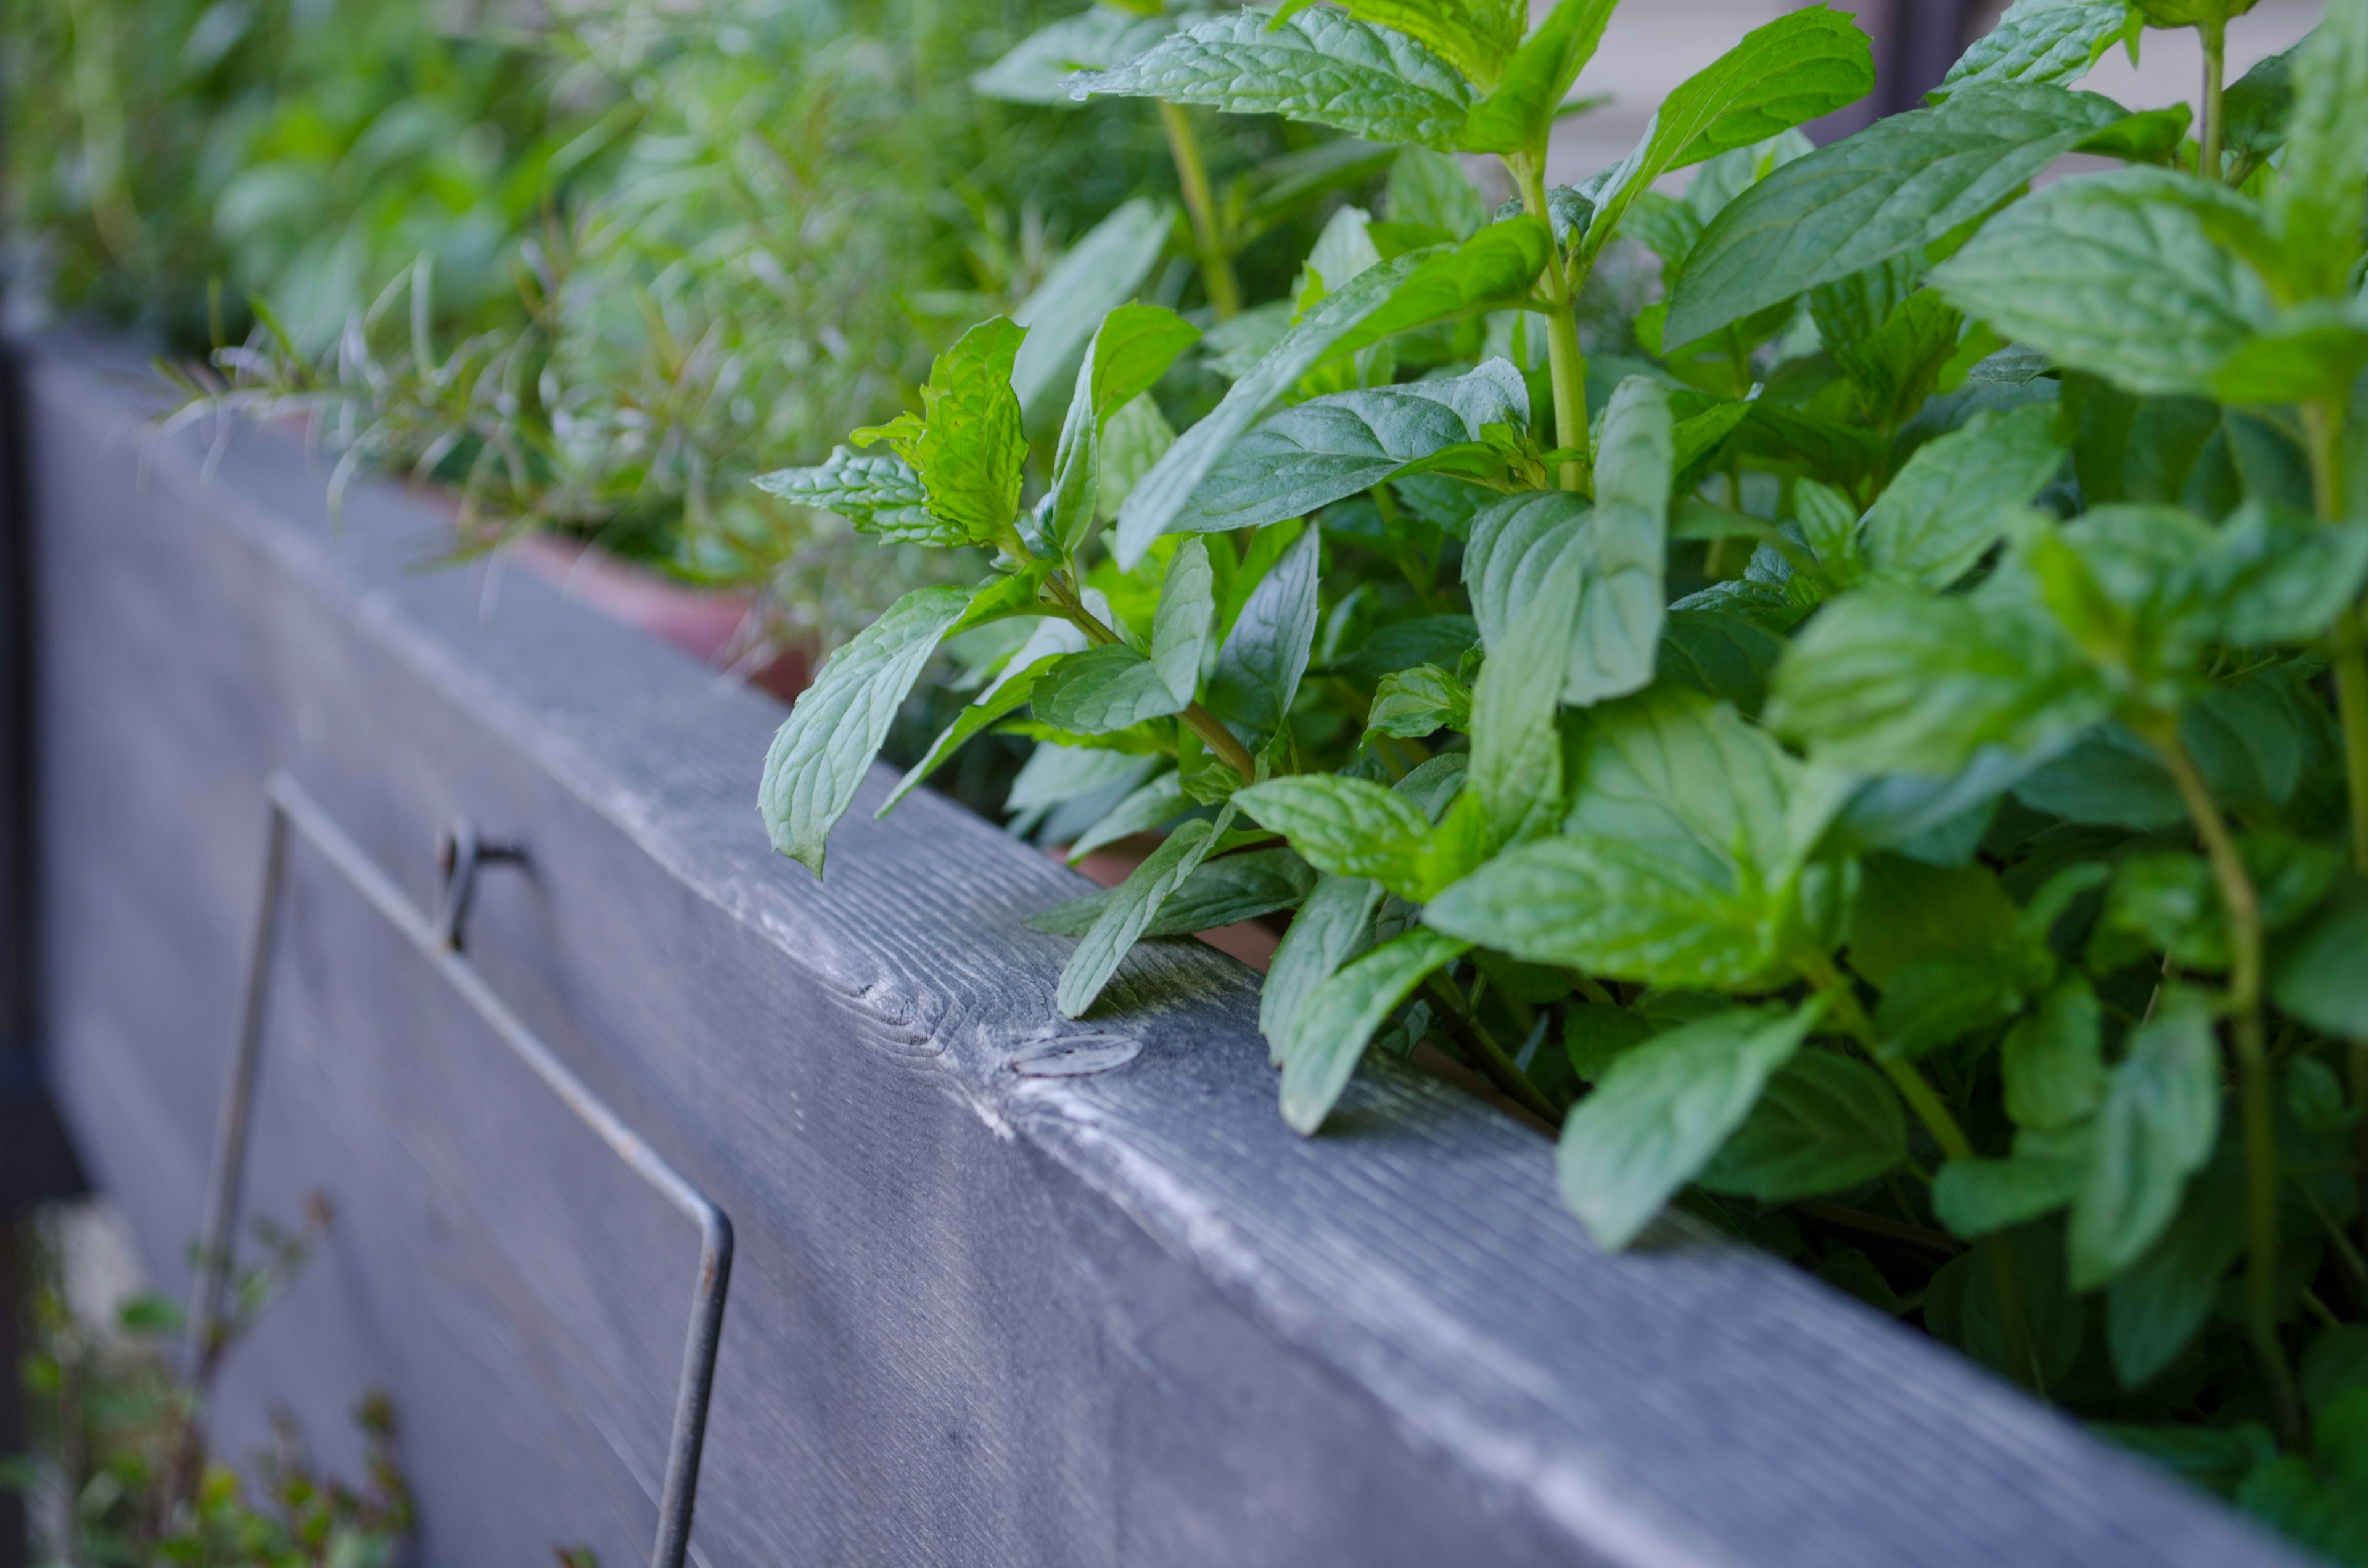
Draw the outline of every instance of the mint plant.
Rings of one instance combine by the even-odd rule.
[[[1010,374],[1033,332],[989,321],[939,361],[918,411],[768,485],[883,538],[987,551],[983,582],[913,594],[825,666],[768,757],[761,807],[776,845],[815,869],[893,715],[943,639],[964,631],[980,694],[882,804],[989,727],[1040,742],[1012,794],[1018,820],[1087,847],[1163,827],[1167,837],[1125,883],[1038,918],[1079,940],[1056,997],[1072,1017],[1094,1006],[1135,940],[1292,912],[1260,1001],[1288,1123],[1315,1135],[1365,1062],[1444,1055],[1558,1137],[1562,1195],[1597,1242],[1624,1247],[1670,1205],[1786,1255],[2180,1469],[2338,1560],[2368,1563],[2368,503],[2360,374],[2368,364],[2368,0],[2340,0],[2294,52],[2224,84],[2226,8],[2161,0],[2021,0],[1921,108],[1818,149],[1793,131],[1872,85],[1864,38],[1817,6],[1761,28],[1671,96],[1627,159],[1575,187],[1545,186],[1545,140],[1611,9],[1568,0],[1525,35],[1519,8],[1360,0],[1191,20],[1072,84],[1074,92],[1292,117],[1402,146],[1383,219],[1342,208],[1308,256],[1285,324],[1256,356],[1150,305],[1113,309],[1082,349],[1058,439],[1030,444]],[[2131,109],[2068,85],[2148,25],[2204,31],[2206,109]],[[1446,178],[1463,153],[1497,155],[1520,199],[1488,219]],[[1231,389],[1178,435],[1196,363]],[[2120,165],[2032,184],[2072,152]],[[1611,289],[1649,255],[1658,298]]]

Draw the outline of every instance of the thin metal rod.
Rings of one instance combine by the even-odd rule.
[[[245,1164],[249,1119],[275,947],[279,906],[286,866],[288,819],[275,796],[269,811],[262,876],[229,1066],[223,1083],[205,1207],[186,1342],[190,1379],[202,1389],[212,1370],[223,1293],[228,1284]]]
[[[203,1284],[191,1331],[218,1297],[235,1213],[277,905],[286,867],[285,827],[291,824],[416,948],[514,1053],[625,1163],[700,1227],[701,1253],[662,1492],[652,1568],[680,1568],[687,1558],[706,1422],[734,1254],[734,1234],[728,1217],[632,1130],[514,1014],[460,950],[459,922],[471,892],[464,881],[486,860],[519,858],[515,851],[481,846],[465,824],[455,828],[453,877],[432,916],[419,910],[371,858],[287,774],[275,772],[266,783],[273,812],[263,901],[231,1078],[227,1084],[206,1229],[208,1262],[218,1277]]]

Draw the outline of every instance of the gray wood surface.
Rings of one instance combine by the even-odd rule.
[[[878,825],[879,770],[834,842],[826,886],[768,852],[752,802],[778,708],[518,574],[430,568],[438,515],[389,486],[361,488],[332,528],[317,465],[279,437],[239,437],[205,481],[202,439],[142,444],[139,397],[87,344],[35,350],[29,415],[41,577],[45,969],[59,1093],[97,1181],[132,1212],[152,1269],[176,1278],[198,1196],[264,818],[260,780],[283,766],[424,899],[432,830],[456,812],[529,846],[531,869],[481,882],[471,949],[499,988],[638,1129],[731,1211],[740,1240],[695,1543],[706,1563],[1925,1565],[2263,1565],[2294,1561],[2221,1508],[2108,1449],[1929,1343],[1770,1260],[1668,1228],[1631,1256],[1598,1255],[1556,1205],[1546,1142],[1452,1090],[1395,1073],[1362,1074],[1323,1138],[1300,1141],[1279,1121],[1247,971],[1190,942],[1140,950],[1092,1018],[1064,1024],[1052,1000],[1067,944],[1022,925],[1078,881],[988,824],[926,793]],[[431,1564],[530,1563],[579,1539],[616,1565],[643,1551],[696,1239],[526,1078],[332,876],[298,856],[259,1103],[253,1207],[283,1214],[321,1188],[340,1214],[328,1252],[232,1362],[223,1421],[234,1446],[284,1403],[329,1458],[350,1457],[338,1412],[369,1381],[396,1396]],[[1092,1078],[1029,1078],[1008,1064],[1050,1033],[1100,1032],[1141,1047],[1127,1066]]]

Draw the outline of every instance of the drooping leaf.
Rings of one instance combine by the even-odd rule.
[[[1452,149],[1462,133],[1472,95],[1453,68],[1413,39],[1326,6],[1280,18],[1258,10],[1230,13],[1190,27],[1117,66],[1074,79],[1072,97],[1126,96],[1201,105],[1235,114],[1270,114],[1332,127],[1370,140]]]
[[[2070,1140],[2019,1140],[2011,1157],[2001,1159],[1967,1158],[1948,1160],[1936,1175],[1931,1194],[1934,1214],[1952,1233],[1972,1240],[2040,1218],[2071,1203],[2078,1191],[2084,1172],[2080,1147]]]
[[[1581,600],[1571,635],[1563,701],[1583,706],[1630,694],[1651,683],[1665,619],[1664,570],[1674,455],[1671,415],[1667,392],[1656,381],[1638,375],[1622,381],[1607,410],[1595,460],[1595,498]]]
[[[1483,84],[1495,80],[1520,47],[1527,18],[1525,6],[1498,0],[1347,0],[1343,6],[1350,15],[1412,38],[1450,63],[1469,82]]]
[[[1487,506],[1474,517],[1463,557],[1463,575],[1483,645],[1492,650],[1503,643],[1517,617],[1565,555],[1583,562],[1588,545],[1587,528],[1593,504],[1570,492],[1554,490],[1520,493]]]
[[[1259,1028],[1269,1042],[1271,1063],[1281,1066],[1282,1046],[1299,1012],[1317,988],[1370,945],[1373,915],[1384,893],[1380,884],[1367,879],[1322,875],[1295,915],[1276,950],[1259,997]]]
[[[1102,318],[1085,351],[1059,439],[1046,517],[1053,538],[1064,551],[1077,550],[1101,513],[1101,436],[1111,416],[1155,383],[1182,350],[1199,338],[1199,331],[1167,310],[1153,306],[1121,304]],[[1024,350],[1014,378],[1030,369]]]
[[[2271,317],[2270,299],[2258,275],[2219,240],[2225,228],[2259,227],[2248,198],[2172,171],[2134,166],[2108,174],[2069,177],[2007,210],[1931,275],[1933,283],[1957,308],[2067,367],[2090,370],[2140,393],[2210,392],[2216,372]]]
[[[1823,1051],[1796,1053],[1769,1082],[1758,1104],[1697,1179],[1704,1188],[1777,1203],[1837,1191],[1876,1178],[1897,1165],[1907,1154],[1906,1130],[1897,1095],[1882,1074],[1864,1063]]]
[[[1512,57],[1494,88],[1472,107],[1463,135],[1463,146],[1475,152],[1515,153],[1543,152],[1557,111],[1575,81],[1595,51],[1617,0],[1562,0]]]
[[[1190,696],[1179,701],[1169,689],[1157,665],[1133,648],[1121,643],[1096,647],[1061,657],[1036,679],[1030,699],[1035,717],[1042,722],[1079,735],[1097,735],[1126,730],[1141,722],[1181,711]]]
[[[1473,691],[1454,676],[1434,665],[1422,665],[1384,676],[1379,682],[1366,722],[1367,732],[1402,738],[1421,739],[1443,727],[1468,732],[1472,723]]]
[[[2244,1248],[2245,1228],[2241,1172],[2233,1160],[2214,1162],[2214,1176],[2201,1182],[2159,1239],[2111,1283],[2107,1295],[2107,1336],[2116,1371],[2125,1386],[2135,1389],[2147,1382],[2173,1360],[2208,1320],[2224,1275]]]
[[[1309,773],[1270,779],[1237,792],[1234,800],[1256,822],[1286,836],[1295,850],[1321,871],[1336,877],[1369,879],[1415,903],[1427,899],[1435,836],[1430,820],[1404,796],[1366,779]]]
[[[1818,1016],[1815,1006],[1795,1011],[1738,1007],[1674,1029],[1620,1054],[1596,1090],[1571,1111],[1558,1146],[1557,1165],[1564,1199],[1601,1247],[1626,1247],[1674,1193],[1705,1165],[1751,1111],[1770,1076],[1793,1056]]]
[[[869,628],[828,658],[778,732],[766,760],[758,801],[773,847],[822,875],[829,831],[849,804],[906,696],[941,639],[961,621],[979,591],[975,588],[939,585],[916,589],[897,601]]]
[[[1046,617],[991,684],[942,731],[921,758],[902,778],[874,815],[881,820],[963,744],[1015,710],[1030,698],[1036,682],[1058,657],[1083,648],[1084,635],[1065,620]]]
[[[1124,838],[1156,828],[1184,812],[1185,801],[1179,778],[1171,771],[1150,780],[1120,801],[1108,813],[1076,839],[1069,847],[1067,858],[1073,865],[1095,850]]]
[[[1373,1034],[1422,980],[1466,950],[1465,944],[1417,928],[1397,937],[1347,964],[1319,984],[1297,1011],[1282,1048],[1281,1110],[1287,1125],[1312,1137],[1337,1101]]]
[[[928,513],[965,541],[984,543],[996,539],[1017,512],[1027,450],[1019,402],[1011,387],[1011,370],[1026,329],[998,316],[973,327],[936,359],[922,391],[923,411],[917,422],[908,415],[887,426],[858,430],[850,438],[860,445],[882,438],[916,472],[925,489]]]
[[[1480,439],[1484,426],[1493,423],[1528,424],[1527,389],[1518,372],[1503,359],[1493,359],[1466,375],[1318,396],[1272,415],[1238,440],[1198,486],[1167,531],[1224,531],[1301,517],[1381,483],[1407,464],[1455,443]]]
[[[1317,576],[1320,549],[1318,529],[1304,529],[1252,592],[1220,648],[1209,687],[1209,702],[1219,717],[1240,723],[1262,738],[1281,729],[1308,664],[1317,619]]]
[[[1492,846],[1519,842],[1551,829],[1561,813],[1563,789],[1561,740],[1557,725],[1558,703],[1565,678],[1564,668],[1579,606],[1580,562],[1568,551],[1555,562],[1480,671],[1474,688],[1470,785],[1484,809]]]
[[[2072,1282],[2075,1290],[2091,1290],[2109,1281],[2150,1248],[2178,1210],[2188,1178],[2209,1159],[2219,1123],[2220,1075],[2208,1002],[2201,994],[2182,987],[2165,987],[2152,1017],[2132,1032],[2126,1056],[2111,1071],[2105,1098],[2097,1119],[2089,1165],[2075,1202],[2068,1242]]]
[[[1233,812],[1227,807],[1214,823],[1196,820],[1181,824],[1116,891],[1064,969],[1056,992],[1056,1006],[1064,1016],[1076,1018],[1089,1009],[1129,951],[1156,918],[1166,902],[1196,869],[1218,836],[1230,825]]]
[[[2005,85],[1967,89],[1940,107],[1897,115],[1773,171],[1712,219],[1677,283],[1665,335],[1670,342],[1693,342],[1783,300],[1902,256],[1916,254],[2008,199],[2049,164],[2123,118],[2110,100],[2050,85]]]
[[[1116,553],[1121,568],[1132,571],[1155,540],[1166,533],[1203,480],[1225,456],[1235,441],[1354,327],[1382,307],[1418,263],[1410,257],[1370,268],[1326,297],[1234,384],[1216,408],[1184,433],[1133,489],[1118,514]]]
[[[2053,480],[2067,451],[2053,406],[2040,403],[1998,415],[1980,414],[1959,430],[1928,442],[1918,449],[1869,511],[1863,522],[1862,550],[1875,575],[1927,590],[1945,589],[1970,571],[2003,532],[2009,518]]]
[[[1664,175],[1757,142],[1857,101],[1875,85],[1870,41],[1850,17],[1817,5],[1793,11],[1747,35],[1733,50],[1679,86],[1663,103],[1637,147],[1607,177],[1587,237],[1589,253],[1599,250],[1616,232],[1630,205]]]
[[[1312,890],[1316,875],[1302,858],[1286,848],[1245,851],[1203,861],[1177,887],[1142,934],[1147,937],[1185,935],[1248,920],[1298,904]],[[1118,890],[1099,890],[1030,918],[1030,927],[1051,934],[1084,937],[1115,896]]]
[[[1463,319],[1477,313],[1522,305],[1554,248],[1547,223],[1524,213],[1487,225],[1452,250],[1430,251],[1409,258],[1417,263],[1383,305],[1348,331],[1326,351],[1325,359],[1337,360],[1398,335]]]

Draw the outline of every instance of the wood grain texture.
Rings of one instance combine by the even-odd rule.
[[[695,1543],[708,1563],[1924,1565],[2266,1565],[2294,1561],[2220,1508],[2103,1448],[1940,1349],[1771,1261],[1666,1226],[1630,1256],[1600,1256],[1557,1207],[1544,1142],[1435,1083],[1363,1073],[1316,1141],[1281,1126],[1247,971],[1189,941],[1147,944],[1077,1024],[1053,1007],[1067,943],[1023,923],[1083,883],[986,823],[926,793],[871,823],[893,776],[877,768],[833,842],[827,884],[768,852],[753,801],[778,708],[515,573],[418,569],[437,547],[437,514],[388,486],[358,490],[333,529],[317,466],[280,438],[233,438],[207,483],[201,439],[144,444],[131,433],[139,401],[88,346],[49,344],[33,354],[30,414],[42,574],[46,969],[60,1093],[98,1180],[131,1208],[154,1267],[170,1272],[191,1231],[272,767],[284,767],[423,898],[432,829],[455,812],[529,847],[530,868],[481,884],[471,949],[500,990],[626,1118],[733,1214],[741,1240]],[[343,1216],[329,1255],[234,1362],[226,1421],[250,1437],[268,1402],[290,1403],[331,1454],[339,1403],[377,1380],[404,1408],[431,1563],[522,1562],[578,1538],[621,1563],[643,1551],[695,1238],[507,1062],[349,892],[300,855],[259,1108],[256,1208],[324,1187]],[[1022,1076],[1011,1058],[1083,1031],[1139,1041],[1126,1067],[1081,1079]]]

